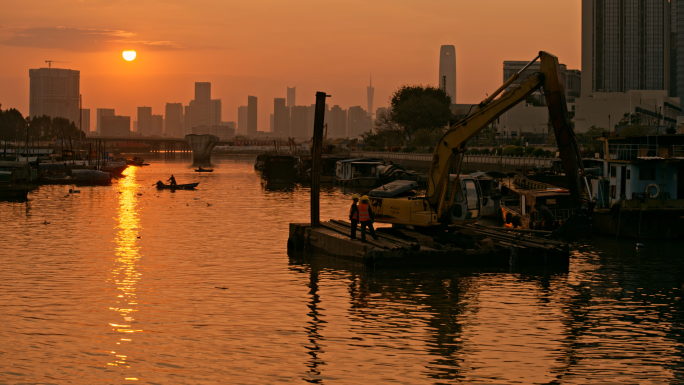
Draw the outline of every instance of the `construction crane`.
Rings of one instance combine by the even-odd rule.
[[[45,63],[48,63],[49,67],[50,68],[51,68],[51,64],[54,62],[55,63],[69,63],[71,62],[62,61],[46,60],[45,59]]]
[[[570,195],[578,208],[586,204],[586,198],[591,196],[575,135],[569,122],[565,97],[565,86],[557,56],[542,51],[536,58],[484,100],[465,118],[457,123],[445,132],[435,149],[428,177],[426,193],[424,197],[370,197],[378,222],[425,227],[436,226],[464,220],[473,220],[477,219],[466,215],[467,210],[454,210],[461,208],[454,200],[456,196],[461,196],[470,181],[458,174],[467,141],[507,111],[543,87],[554,132],[559,148],[560,156],[568,182]],[[540,70],[505,92],[519,77],[533,63],[540,58]],[[502,93],[501,97],[495,100]]]

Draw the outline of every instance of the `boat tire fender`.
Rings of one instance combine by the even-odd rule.
[[[653,199],[658,198],[660,191],[659,187],[657,184],[653,183],[646,186],[645,191],[646,196],[649,198]],[[655,194],[651,194],[650,192],[651,188],[655,188]]]

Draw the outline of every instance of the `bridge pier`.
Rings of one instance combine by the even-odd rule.
[[[218,137],[214,135],[200,134],[191,134],[184,136],[191,149],[193,154],[193,162],[209,162],[211,157],[211,153],[213,149],[219,141]]]

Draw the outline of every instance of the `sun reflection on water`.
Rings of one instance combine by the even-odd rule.
[[[119,291],[116,299],[117,306],[109,308],[119,314],[124,319],[109,324],[112,330],[122,334],[117,344],[117,351],[111,351],[112,361],[106,365],[130,368],[130,358],[119,350],[127,350],[124,344],[131,343],[133,334],[142,331],[134,328],[134,314],[137,310],[134,305],[137,305],[136,294],[136,285],[142,274],[137,271],[137,265],[141,257],[138,243],[139,219],[137,209],[137,185],[135,175],[137,168],[131,167],[124,172],[125,177],[119,180],[118,186],[119,194],[119,204],[117,221],[116,252],[115,266],[112,272],[112,279]],[[125,378],[130,381],[135,378]]]

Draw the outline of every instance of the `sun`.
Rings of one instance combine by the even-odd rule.
[[[127,61],[131,61],[135,59],[136,57],[136,51],[130,50],[132,51],[123,51],[123,58]]]

